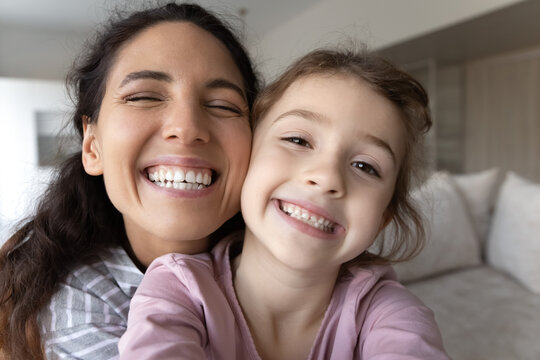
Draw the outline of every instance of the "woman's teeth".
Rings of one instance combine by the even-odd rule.
[[[181,169],[160,169],[147,173],[148,179],[157,185],[162,187],[183,190],[197,190],[202,189],[208,186],[212,183],[212,176],[207,172],[199,172],[192,170],[185,171]]]
[[[311,213],[305,209],[300,207],[296,205],[291,204],[281,203],[280,209],[285,213],[290,216],[296,219],[320,230],[325,232],[332,233],[334,229],[335,224],[329,220],[323,217]]]

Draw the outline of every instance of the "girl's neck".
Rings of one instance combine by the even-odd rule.
[[[304,271],[292,268],[280,262],[255,241],[246,237],[241,255],[235,258],[233,265],[235,290],[258,351],[263,359],[307,358],[332,297],[334,287],[339,269],[333,271]]]

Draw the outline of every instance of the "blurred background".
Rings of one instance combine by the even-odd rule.
[[[336,43],[363,42],[399,64],[422,81],[430,93],[435,126],[430,135],[429,148],[432,168],[465,173],[496,166],[504,170],[513,170],[533,180],[540,180],[540,144],[537,139],[540,129],[539,114],[540,80],[540,1],[534,0],[278,0],[250,0],[202,1],[197,2],[225,16],[240,32],[261,73],[268,82],[295,58],[314,48]],[[53,0],[1,0],[0,5],[0,161],[3,167],[0,183],[0,235],[3,242],[12,224],[31,210],[51,173],[51,165],[69,151],[70,134],[57,135],[71,108],[64,92],[63,78],[84,41],[114,9],[132,10],[155,1]],[[59,149],[59,144],[68,142],[66,146]]]
[[[427,148],[431,170],[451,173],[463,188],[451,191],[449,185],[433,192],[443,201],[435,206],[436,214],[429,218],[429,245],[417,260],[407,264],[413,271],[426,270],[416,283],[405,284],[434,310],[448,350],[456,360],[501,359],[539,359],[539,320],[540,297],[516,282],[516,271],[529,271],[538,282],[540,187],[540,64],[540,0],[202,0],[194,1],[219,13],[239,31],[261,74],[269,82],[294,59],[315,48],[335,44],[363,43],[396,63],[419,79],[429,92],[434,125],[428,136]],[[78,147],[72,135],[61,129],[71,110],[63,79],[87,37],[115,10],[134,10],[157,2],[137,0],[0,0],[0,165],[0,245],[4,242],[18,221],[30,214],[53,173],[53,165]],[[504,192],[506,197],[497,195],[501,176],[510,171],[535,182]],[[474,235],[470,218],[496,228],[483,240]],[[510,259],[508,269],[496,262],[488,250],[497,248],[500,238],[501,259]],[[460,191],[467,196],[467,208],[458,201]],[[469,236],[459,235],[469,230]]]

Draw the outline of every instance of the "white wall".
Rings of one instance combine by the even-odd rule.
[[[2,24],[0,28],[0,77],[51,79],[62,80],[65,76],[80,48],[86,36],[85,32],[55,30],[32,28]]]
[[[321,0],[300,15],[279,26],[259,39],[253,39],[252,50],[259,60],[261,72],[268,78],[272,78],[294,59],[312,49],[341,41],[348,37],[365,42],[371,48],[380,48],[472,18],[479,15],[525,0],[374,0]]]
[[[16,222],[34,208],[36,196],[42,192],[48,181],[50,174],[50,170],[46,168],[38,168],[38,161],[36,112],[55,112],[68,113],[68,102],[65,95],[63,82],[43,81],[0,78],[0,162],[2,166],[2,176],[0,176],[0,244],[6,240],[8,231]]]

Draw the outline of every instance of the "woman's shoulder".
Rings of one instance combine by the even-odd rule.
[[[78,316],[87,319],[91,313],[94,317],[101,313],[105,317],[111,318],[112,313],[127,319],[127,311],[129,303],[142,279],[143,275],[133,263],[123,248],[119,247],[113,247],[105,250],[93,261],[87,264],[81,264],[70,270],[51,299],[47,308],[42,311],[42,318],[48,318],[59,326],[65,320],[67,326],[75,321]]]
[[[113,356],[117,353],[116,346],[118,339],[126,329],[129,304],[143,276],[123,249],[119,247],[105,249],[93,262],[86,264],[81,264],[72,269],[61,283],[49,302],[41,311],[39,315],[39,322],[46,345],[47,351],[50,356],[67,353],[72,354],[85,351],[90,344],[96,347],[96,351]]]
[[[73,287],[92,294],[96,296],[112,291],[121,293],[126,296],[131,298],[143,278],[143,274],[136,266],[122,247],[111,247],[102,251],[98,257],[93,261],[87,264],[81,264],[70,271],[65,283],[66,286]]]

